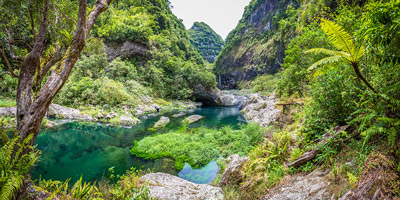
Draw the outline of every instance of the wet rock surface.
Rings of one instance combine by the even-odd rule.
[[[150,184],[149,188],[151,196],[163,200],[223,200],[224,198],[222,190],[220,188],[205,184],[196,184],[172,175],[164,173],[151,173],[140,178]]]
[[[328,172],[320,171],[315,171],[310,174],[301,176],[290,177],[286,178],[282,181],[282,184],[274,188],[270,191],[268,195],[264,196],[263,200],[326,200],[335,199],[335,196],[331,192],[329,183],[326,177]]]
[[[182,117],[186,114],[183,112],[179,112],[181,113],[175,114],[174,113],[173,117],[176,118]]]
[[[204,116],[196,115],[192,115],[184,119],[185,123],[190,124],[194,123],[202,119],[203,117]]]
[[[264,96],[258,93],[249,96],[249,98],[242,103],[241,107],[241,111],[243,114],[246,120],[253,121],[260,124],[261,126],[265,126],[265,127],[271,124],[271,122],[275,121],[277,115],[280,111],[275,108],[276,98],[275,100],[275,95],[273,94],[269,96]]]
[[[171,120],[167,117],[161,117],[160,120],[155,123],[153,127],[155,129],[159,129],[166,126],[170,121]]]

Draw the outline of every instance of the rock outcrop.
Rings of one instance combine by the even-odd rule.
[[[262,126],[267,126],[271,124],[271,122],[275,121],[277,115],[280,111],[275,108],[275,95],[273,94],[270,96],[264,96],[258,93],[254,94],[253,94],[246,100],[245,100],[241,107],[241,111],[243,114],[246,120],[253,121],[258,123]]]
[[[78,110],[77,109],[69,108],[55,104],[51,104],[47,113],[48,118],[49,117],[52,117],[60,119],[78,120],[89,121],[94,121],[94,118],[91,116],[83,114]]]
[[[277,186],[270,191],[263,199],[266,200],[331,200],[335,199],[335,197],[330,190],[330,186],[328,181],[326,177],[327,172],[315,171],[310,174],[304,176],[286,177],[282,182],[283,184]]]
[[[196,101],[202,102],[204,104],[202,105],[210,106],[214,106],[221,105],[219,90],[215,90],[211,88],[207,89],[203,86],[203,85],[199,84],[194,87],[193,94],[196,99]]]
[[[229,163],[224,172],[220,180],[219,186],[234,185],[239,185],[239,183],[243,181],[242,180],[244,176],[242,169],[243,164],[249,160],[247,157],[240,157],[240,156],[236,154],[232,155],[228,158]]]
[[[205,184],[196,184],[172,175],[164,173],[151,173],[140,178],[150,184],[149,188],[151,196],[163,200],[223,200],[224,198],[222,190],[220,188]]]
[[[106,43],[105,49],[108,59],[111,63],[115,58],[119,57],[124,60],[125,59],[137,56],[146,57],[148,56],[148,52],[149,50],[147,46],[129,41],[125,41],[125,42],[120,44],[116,43]]]
[[[185,122],[183,123],[190,124],[194,123],[204,118],[203,116],[197,115],[192,115],[188,117],[183,120]]]

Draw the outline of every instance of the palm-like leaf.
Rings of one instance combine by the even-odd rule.
[[[319,67],[323,65],[332,64],[336,63],[343,60],[343,57],[341,56],[330,56],[332,57],[327,57],[320,60],[315,63],[308,68],[308,70],[312,71],[313,70],[314,70]]]
[[[329,36],[329,39],[336,48],[343,51],[347,53],[351,53],[353,51],[354,47],[353,37],[348,33],[345,31],[343,27],[329,20],[323,19],[322,18],[321,26],[322,30]]]
[[[312,48],[314,49],[310,49],[304,52],[304,53],[309,54],[309,53],[314,54],[323,54],[333,56],[339,56],[348,57],[351,55],[349,54],[344,52],[332,50],[321,48]]]
[[[354,43],[353,37],[345,31],[343,27],[329,20],[322,19],[321,25],[321,29],[327,34],[329,39],[335,47],[342,51],[337,51],[320,48],[311,49],[304,52],[307,53],[319,54],[321,53],[332,56],[327,58],[322,59],[310,66],[308,70],[313,70],[322,65],[327,64],[332,64],[342,60],[349,62],[353,68],[358,78],[362,80],[368,88],[370,88],[373,92],[377,93],[375,89],[371,85],[364,77],[361,73],[360,68],[358,63],[360,58],[364,55],[365,49],[362,45],[356,46]]]

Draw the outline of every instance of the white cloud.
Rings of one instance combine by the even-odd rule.
[[[194,22],[204,22],[206,23],[225,39],[229,32],[234,29],[241,18],[244,12],[244,8],[249,4],[250,0],[170,0],[173,7],[172,12],[179,18],[183,20],[183,22],[187,29],[191,28]]]

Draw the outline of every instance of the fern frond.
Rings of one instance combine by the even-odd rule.
[[[329,39],[335,47],[347,53],[351,54],[354,49],[354,43],[353,38],[350,34],[345,31],[343,27],[337,24],[336,23],[326,19],[322,19],[321,25],[321,29],[328,35]]]
[[[338,62],[342,60],[343,60],[342,56],[330,56],[332,57],[327,57],[320,60],[315,63],[308,68],[309,71],[313,71],[314,70],[322,65],[333,64]]]
[[[13,175],[13,176],[9,178],[0,191],[0,199],[3,200],[3,199],[5,200],[12,199],[17,191],[22,185],[23,179],[24,177],[21,175]]]
[[[304,52],[306,54],[323,54],[333,56],[337,56],[350,57],[350,54],[344,52],[332,50],[321,48],[312,48],[314,49],[310,49]]]

